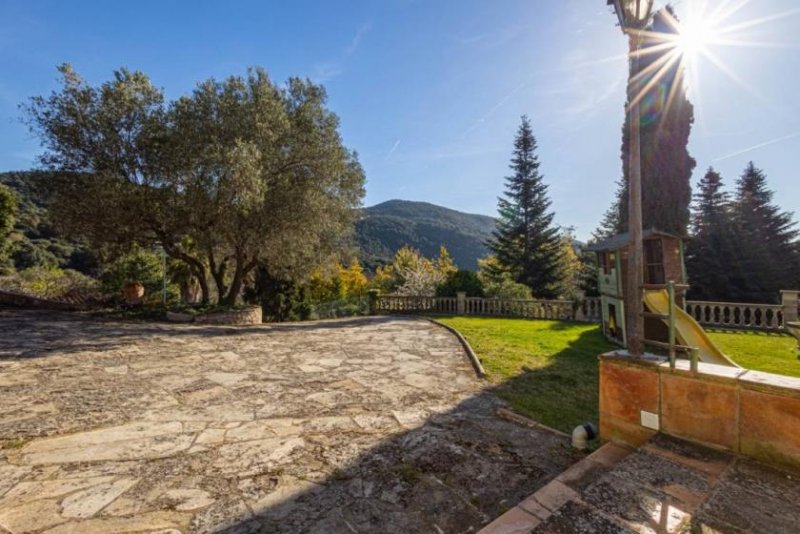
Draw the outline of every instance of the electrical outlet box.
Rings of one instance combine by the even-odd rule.
[[[659,431],[659,415],[655,413],[649,412],[642,410],[640,413],[641,426],[654,430]]]

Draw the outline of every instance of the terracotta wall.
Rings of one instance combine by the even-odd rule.
[[[611,352],[600,357],[600,432],[602,438],[629,445],[638,446],[658,431],[711,447],[749,456],[770,464],[800,467],[800,379],[747,370],[700,363],[697,373],[690,372],[687,361],[679,361],[674,370],[662,359],[638,360]]]

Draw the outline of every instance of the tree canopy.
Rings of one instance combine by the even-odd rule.
[[[750,162],[739,179],[733,199],[723,188],[723,178],[711,167],[700,181],[695,200],[692,224],[692,235],[687,247],[687,266],[692,298],[698,299],[743,302],[777,302],[780,290],[796,288],[800,283],[800,245],[799,234],[791,213],[781,211],[772,201],[773,193],[768,187],[765,174]]]
[[[9,188],[0,183],[0,268],[2,268],[2,264],[5,260],[5,256],[8,248],[8,237],[11,231],[14,226],[17,208],[17,204],[15,196]]]
[[[338,131],[339,118],[326,108],[326,90],[313,82],[292,78],[282,87],[273,83],[262,68],[251,69],[246,76],[232,76],[222,81],[211,79],[199,84],[192,94],[169,102],[143,73],[120,69],[112,79],[96,87],[88,84],[68,65],[62,65],[62,88],[47,97],[34,97],[26,108],[31,129],[41,137],[47,150],[41,159],[45,166],[61,173],[55,183],[54,217],[65,231],[84,237],[97,246],[124,249],[134,244],[160,244],[170,256],[185,263],[199,282],[204,302],[209,300],[209,277],[214,280],[219,302],[232,304],[238,297],[247,278],[258,265],[277,276],[308,271],[345,242],[364,193],[364,175],[355,153],[344,147]]]

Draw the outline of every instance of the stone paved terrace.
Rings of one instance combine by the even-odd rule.
[[[800,531],[800,475],[778,470],[747,459],[716,451],[659,434],[642,447],[634,451],[610,443],[571,467],[485,528],[480,534],[653,534],[661,533],[788,534]]]
[[[0,310],[0,533],[196,532],[473,532],[555,477],[575,460],[563,436],[514,424],[495,416],[500,402],[476,376],[456,339],[447,331],[422,319],[376,318],[279,326],[221,327],[103,321],[78,315]]]

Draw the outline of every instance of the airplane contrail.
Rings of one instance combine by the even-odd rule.
[[[716,162],[731,158],[742,154],[775,144],[798,137],[800,137],[800,131],[799,131],[786,135],[751,146],[719,157],[711,161]]]

